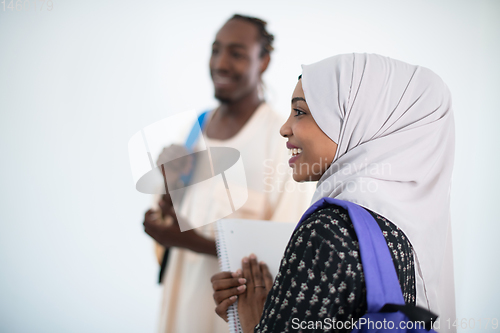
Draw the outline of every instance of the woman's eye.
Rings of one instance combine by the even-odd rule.
[[[212,49],[212,55],[216,55],[218,53],[218,49]]]
[[[295,117],[307,114],[303,111],[298,109],[294,109],[295,113],[296,113],[295,116]]]
[[[233,52],[232,55],[234,58],[238,59],[243,57],[243,56],[242,54],[237,52]]]

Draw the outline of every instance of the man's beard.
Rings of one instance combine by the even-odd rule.
[[[216,92],[214,95],[214,96],[220,103],[225,104],[231,104],[233,101],[234,100],[229,97],[217,94]]]

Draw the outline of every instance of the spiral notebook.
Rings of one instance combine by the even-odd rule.
[[[257,256],[258,260],[266,262],[271,274],[274,276],[278,273],[281,260],[289,240],[297,223],[286,223],[254,220],[232,219],[222,219],[217,222],[216,227],[216,239],[219,264],[221,271],[235,271],[241,267],[241,261],[243,257],[248,256],[253,253]],[[242,331],[238,315],[237,306],[237,302],[228,308],[228,316],[230,331],[232,333],[241,333]]]

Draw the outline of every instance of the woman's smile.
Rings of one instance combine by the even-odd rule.
[[[292,156],[289,160],[289,164],[291,167],[293,163],[300,157],[302,152],[302,148],[298,147],[294,145],[289,142],[287,142],[287,147],[289,150],[289,155],[293,155]]]

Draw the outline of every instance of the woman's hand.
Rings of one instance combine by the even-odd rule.
[[[236,272],[222,272],[214,275],[211,279],[212,285],[214,292],[213,296],[216,306],[215,312],[223,319],[227,322],[228,321],[227,314],[227,309],[237,300],[237,296],[245,292],[246,288],[246,279],[242,278],[242,273],[240,269]]]
[[[270,273],[267,265],[263,262],[258,263],[256,256],[252,254],[247,258],[242,259],[243,276],[246,280],[246,292],[239,296],[238,307],[238,312],[241,325],[244,333],[248,333],[253,332],[255,327],[258,323],[262,315],[267,296],[273,285],[273,277]]]

